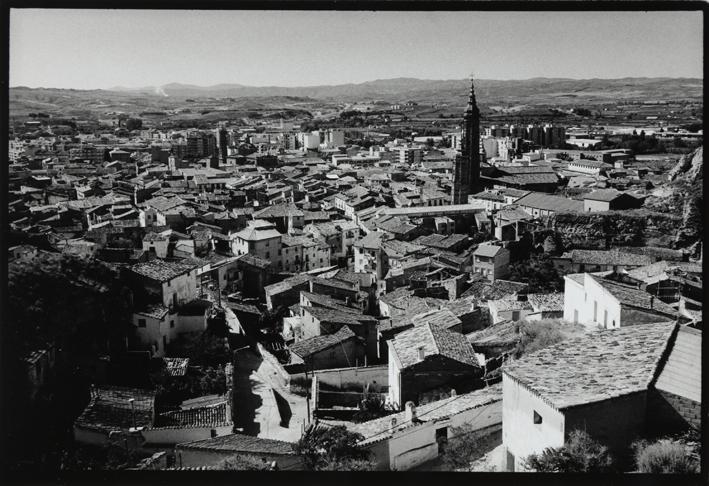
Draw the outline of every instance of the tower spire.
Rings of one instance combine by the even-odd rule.
[[[475,110],[476,106],[476,101],[474,85],[474,76],[472,73],[470,76],[470,89],[468,103],[466,108],[466,112],[471,112]]]

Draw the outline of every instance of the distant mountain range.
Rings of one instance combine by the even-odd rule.
[[[414,78],[381,79],[355,84],[308,86],[304,87],[248,86],[237,84],[220,84],[206,87],[176,83],[158,87],[126,88],[118,87],[107,91],[182,98],[198,97],[229,98],[287,96],[319,99],[368,100],[382,99],[391,100],[411,99],[418,101],[440,101],[468,97],[469,79],[449,80],[425,80]],[[520,101],[535,95],[573,98],[594,95],[606,98],[644,98],[648,99],[693,98],[702,96],[703,80],[691,78],[635,78],[578,80],[566,78],[533,78],[525,80],[476,80],[476,92],[479,98],[492,100],[497,99],[520,98]]]

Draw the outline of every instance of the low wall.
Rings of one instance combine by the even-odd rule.
[[[226,435],[232,433],[233,426],[231,425],[199,427],[166,427],[146,429],[141,432],[147,444],[176,444],[198,440],[207,439],[212,437],[211,431],[216,430],[216,436]]]
[[[376,392],[380,390],[388,388],[388,365],[381,365],[362,367],[352,367],[323,370],[319,370],[307,374],[316,376],[321,384],[325,384],[339,389],[348,388],[353,388],[358,390],[362,390],[364,386],[368,384],[371,392]],[[305,380],[305,373],[290,374],[290,379],[300,379]]]

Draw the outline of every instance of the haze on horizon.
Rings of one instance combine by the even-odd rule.
[[[506,80],[541,77],[579,79],[640,77],[703,78],[703,12],[479,12],[253,11],[12,9],[10,15],[10,86],[97,89],[150,87],[176,83],[204,86],[228,84],[292,87],[345,84],[404,77],[441,80],[467,78],[473,70],[476,78]]]

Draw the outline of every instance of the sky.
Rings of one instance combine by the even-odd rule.
[[[702,12],[493,12],[239,11],[14,9],[10,13],[10,86],[48,87],[83,89],[159,86],[174,82],[204,86],[227,83],[255,86],[305,86],[340,84],[401,77],[429,79],[463,79],[473,74],[480,79],[526,79],[535,77],[600,78],[644,77],[703,77],[703,39]]]

